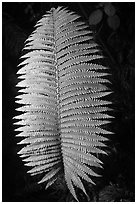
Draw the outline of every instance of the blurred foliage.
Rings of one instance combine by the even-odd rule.
[[[93,186],[85,182],[85,186],[89,195],[88,200],[79,189],[76,189],[80,197],[81,201],[90,201],[112,202],[117,201],[121,202],[128,201],[126,202],[134,201],[135,177],[134,173],[135,168],[134,164],[135,138],[135,3],[129,2],[126,3],[112,2],[101,3],[97,2],[89,3],[85,2],[38,2],[9,2],[2,3],[2,48],[3,52],[2,56],[3,60],[2,65],[3,65],[2,72],[3,82],[2,86],[3,98],[3,145],[3,201],[29,201],[46,202],[50,201],[55,202],[74,202],[75,200],[69,192],[64,181],[63,175],[58,178],[56,183],[47,190],[44,189],[44,185],[36,185],[37,178],[32,178],[26,173],[27,169],[23,165],[17,154],[19,147],[15,144],[19,141],[15,137],[12,117],[16,115],[15,111],[16,105],[14,102],[14,97],[17,93],[17,89],[14,88],[17,82],[16,73],[18,69],[19,58],[27,36],[33,31],[33,27],[40,18],[44,14],[52,7],[65,6],[79,14],[89,25],[94,32],[95,39],[99,44],[105,57],[106,64],[110,69],[111,74],[110,79],[113,92],[110,99],[113,103],[113,110],[112,114],[115,118],[110,126],[111,131],[115,133],[110,139],[109,145],[107,151],[108,157],[102,158],[104,161],[104,170],[102,171],[103,177],[96,181],[97,185]]]
[[[116,11],[117,11],[116,7],[111,3],[110,2],[106,2],[104,3],[98,3],[95,10],[90,14],[89,19],[89,25],[96,25],[102,21],[103,21],[103,15],[107,14],[107,20],[106,20],[109,27],[114,30],[117,30],[120,25],[120,19],[118,15],[116,15]]]

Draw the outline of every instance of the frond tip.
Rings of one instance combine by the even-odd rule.
[[[45,174],[38,183],[46,183],[46,189],[57,180],[58,175],[62,172],[64,172],[66,183],[70,191],[76,200],[78,200],[75,190],[75,186],[79,188],[87,195],[82,179],[95,185],[92,177],[100,177],[93,169],[94,167],[98,168],[102,168],[102,163],[98,157],[99,154],[106,154],[105,149],[107,139],[103,135],[113,134],[103,128],[109,123],[112,117],[105,113],[111,110],[108,106],[112,102],[102,99],[111,93],[110,89],[107,87],[107,83],[110,83],[106,76],[108,76],[107,67],[96,63],[104,57],[99,52],[98,46],[93,40],[93,35],[84,22],[79,21],[79,16],[71,12],[64,8],[59,7],[56,9],[52,9],[48,12],[42,18],[36,25],[35,30],[26,41],[25,49],[27,53],[21,57],[23,61],[19,64],[20,68],[17,74],[20,81],[16,87],[20,87],[19,94],[16,98],[16,103],[23,105],[17,110],[23,113],[13,118],[19,121],[14,124],[21,126],[15,129],[20,132],[16,137],[23,137],[22,141],[17,144],[26,145],[18,153],[25,163],[26,166],[33,167],[27,172],[32,175]]]

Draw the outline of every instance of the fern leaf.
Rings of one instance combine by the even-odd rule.
[[[87,30],[88,31],[84,30],[86,31],[82,30],[83,31],[79,30],[79,32],[74,31],[76,32],[72,31],[68,33],[67,31],[67,33],[64,37],[63,35],[62,38],[57,39],[57,43],[56,41],[57,46],[66,42],[66,41],[70,42],[68,41],[76,38],[79,36],[84,36],[91,33],[91,32]],[[78,28],[77,29],[78,31]]]
[[[58,175],[56,174],[60,171],[61,167],[56,168],[58,169],[54,169],[50,171],[50,172],[45,175],[47,176],[45,176],[41,179],[42,180],[38,182],[39,184],[44,182],[52,178],[56,175]]]
[[[35,167],[28,171],[28,173],[32,174],[33,173],[37,173],[35,172],[40,173],[38,172],[42,173],[43,171],[47,171],[46,170],[51,168],[52,166],[52,168],[56,167],[56,163],[57,164],[61,161],[59,160],[60,161],[56,161],[50,162],[52,161],[48,162],[47,160],[47,164],[43,165],[39,165]]]
[[[73,59],[73,58],[69,60],[66,62],[63,63],[58,67],[62,68],[62,65],[64,69],[65,68],[74,64],[79,64],[81,62],[87,62],[91,60],[100,59],[104,57],[100,55],[92,55],[88,56],[90,55],[84,56],[85,55],[81,56],[80,56]]]
[[[89,36],[83,36],[85,37],[81,37],[74,40],[75,39],[69,40],[69,44],[68,42],[66,42],[62,44],[57,48],[57,52],[59,52],[63,49],[67,47],[69,47],[74,44],[76,44],[90,40],[93,40],[93,37]]]
[[[87,132],[73,132],[73,134],[69,133],[62,134],[62,137],[65,138],[75,138],[83,140],[89,140],[90,142],[97,141],[105,141],[109,140],[105,137],[98,135],[94,133],[90,134]]]
[[[84,163],[90,165],[88,166],[92,166],[102,168],[102,167],[99,160],[98,160],[94,157],[90,157],[92,156],[88,153],[85,154],[81,153],[81,151],[73,149],[70,150],[69,148],[64,148],[63,151],[64,155],[68,156],[69,153],[70,157],[70,158],[74,160],[74,164],[76,159],[77,162],[77,159],[80,163]]]
[[[30,138],[30,137],[25,139],[18,143],[19,144],[23,144],[32,143],[32,144],[37,142],[37,143],[41,142],[45,142],[46,144],[47,141],[51,141],[55,140],[55,136],[48,136],[50,137],[46,136],[48,137],[39,137],[35,138],[35,137]]]
[[[97,44],[96,43],[86,44],[85,42],[85,45],[81,44],[83,45],[79,44],[75,44],[71,46],[69,46],[69,53],[72,53],[84,50],[90,49],[90,51],[92,52],[90,53],[95,53],[96,49],[97,50],[96,46],[97,48]],[[68,55],[68,49],[64,49],[62,50],[58,53],[57,54],[58,59],[59,59],[64,56]],[[93,48],[91,49],[89,48]]]
[[[61,38],[63,37],[65,41],[65,39],[62,31],[65,31],[65,35],[66,37],[70,34],[72,34],[72,32],[83,30],[89,27],[82,22],[77,22],[73,23],[75,22],[71,23],[72,24],[68,26],[70,27],[66,26],[62,26],[64,27],[58,32],[57,31],[58,36],[59,34]],[[62,43],[62,40],[58,37],[57,40],[61,40]],[[91,33],[91,31],[89,31],[87,32]]]
[[[53,178],[47,182],[45,189],[46,189],[50,186],[54,184],[57,179],[57,177],[56,177],[54,178]]]
[[[95,184],[89,177],[85,172],[80,169],[79,170],[77,166],[74,161],[73,164],[71,160],[70,162],[67,157],[64,159],[65,164],[69,166],[71,169],[72,170],[76,172],[79,176],[88,182],[89,182],[95,185]]]
[[[78,201],[75,190],[75,186],[79,188],[87,195],[82,179],[93,184],[92,177],[100,177],[94,170],[94,167],[102,168],[102,163],[97,155],[100,154],[106,154],[105,149],[108,140],[105,136],[113,133],[101,127],[109,123],[112,116],[105,113],[112,110],[108,106],[111,102],[103,98],[112,93],[106,85],[111,82],[105,78],[110,75],[107,73],[108,67],[98,64],[97,61],[103,58],[98,46],[93,39],[93,34],[85,23],[79,20],[80,16],[62,7],[56,9],[52,9],[39,20],[35,26],[35,29],[25,42],[25,49],[27,53],[21,57],[22,62],[17,66],[21,67],[17,73],[20,81],[16,86],[20,88],[19,94],[16,98],[16,103],[23,105],[15,110],[23,112],[19,115],[14,117],[16,127],[15,131],[20,132],[16,136],[23,139],[17,144],[22,144],[25,146],[18,153],[27,166],[33,168],[28,171],[31,175],[44,174],[42,179],[38,183],[45,183],[47,188],[57,180],[58,175],[64,172],[65,179],[68,187],[74,198]]]
[[[77,171],[76,173],[73,171],[74,170],[70,168],[71,167],[66,164],[66,167],[67,171],[70,171],[70,170],[71,169],[71,173],[71,178],[75,186],[76,186],[82,190],[85,194],[87,197],[87,194],[83,185],[83,184],[78,176]],[[76,196],[76,198],[77,198],[77,197]]]

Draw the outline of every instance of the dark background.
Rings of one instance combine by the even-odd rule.
[[[20,148],[17,144],[18,140],[15,135],[12,117],[16,115],[15,109],[17,106],[14,101],[14,98],[17,94],[17,90],[15,86],[17,82],[16,73],[18,69],[19,58],[25,41],[34,28],[33,27],[36,23],[51,7],[66,6],[70,9],[81,15],[83,19],[88,23],[89,16],[98,9],[103,12],[103,16],[99,23],[90,26],[95,32],[95,39],[100,45],[110,67],[112,87],[113,93],[111,97],[114,109],[113,114],[115,117],[111,125],[111,129],[115,134],[112,136],[108,150],[109,157],[105,159],[104,164],[103,177],[99,180],[94,188],[88,184],[88,192],[90,195],[90,201],[134,201],[135,161],[135,69],[134,65],[135,41],[135,3],[112,3],[116,10],[116,14],[120,21],[119,26],[113,28],[108,25],[107,19],[108,17],[104,11],[104,6],[97,2],[95,3],[79,3],[75,2],[59,3],[22,3],[2,3],[2,97],[2,124],[3,128],[2,151],[2,200],[11,202],[16,201],[70,201],[75,201],[67,190],[64,190],[64,182],[60,177],[57,183],[45,191],[43,186],[37,185],[34,179],[26,173],[27,168],[23,166],[23,163],[17,154]],[[78,191],[81,197],[81,200],[86,201],[86,198]]]

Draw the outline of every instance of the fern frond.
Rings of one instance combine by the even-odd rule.
[[[21,69],[17,72],[20,82],[15,86],[20,87],[19,94],[16,98],[16,103],[23,105],[15,110],[17,110],[23,113],[13,118],[17,120],[14,124],[20,126],[14,130],[20,132],[15,136],[24,138],[18,144],[26,145],[18,153],[25,163],[26,166],[33,167],[27,172],[32,175],[45,174],[38,184],[46,183],[46,189],[57,180],[58,175],[62,172],[64,172],[66,182],[68,187],[74,198],[78,201],[74,186],[79,188],[87,195],[86,191],[82,182],[82,179],[94,184],[92,177],[98,177],[99,175],[93,171],[93,167],[102,168],[102,163],[97,155],[100,154],[106,154],[105,150],[107,138],[103,135],[113,134],[101,127],[111,122],[109,119],[114,118],[105,113],[112,110],[107,106],[112,103],[102,98],[112,93],[107,86],[110,81],[106,79],[108,67],[98,64],[97,61],[103,58],[98,46],[93,39],[93,34],[85,23],[79,20],[80,16],[64,8],[59,7],[56,9],[52,9],[39,20],[35,26],[35,29],[25,42],[25,49],[27,53],[20,58],[23,60],[19,65]]]

